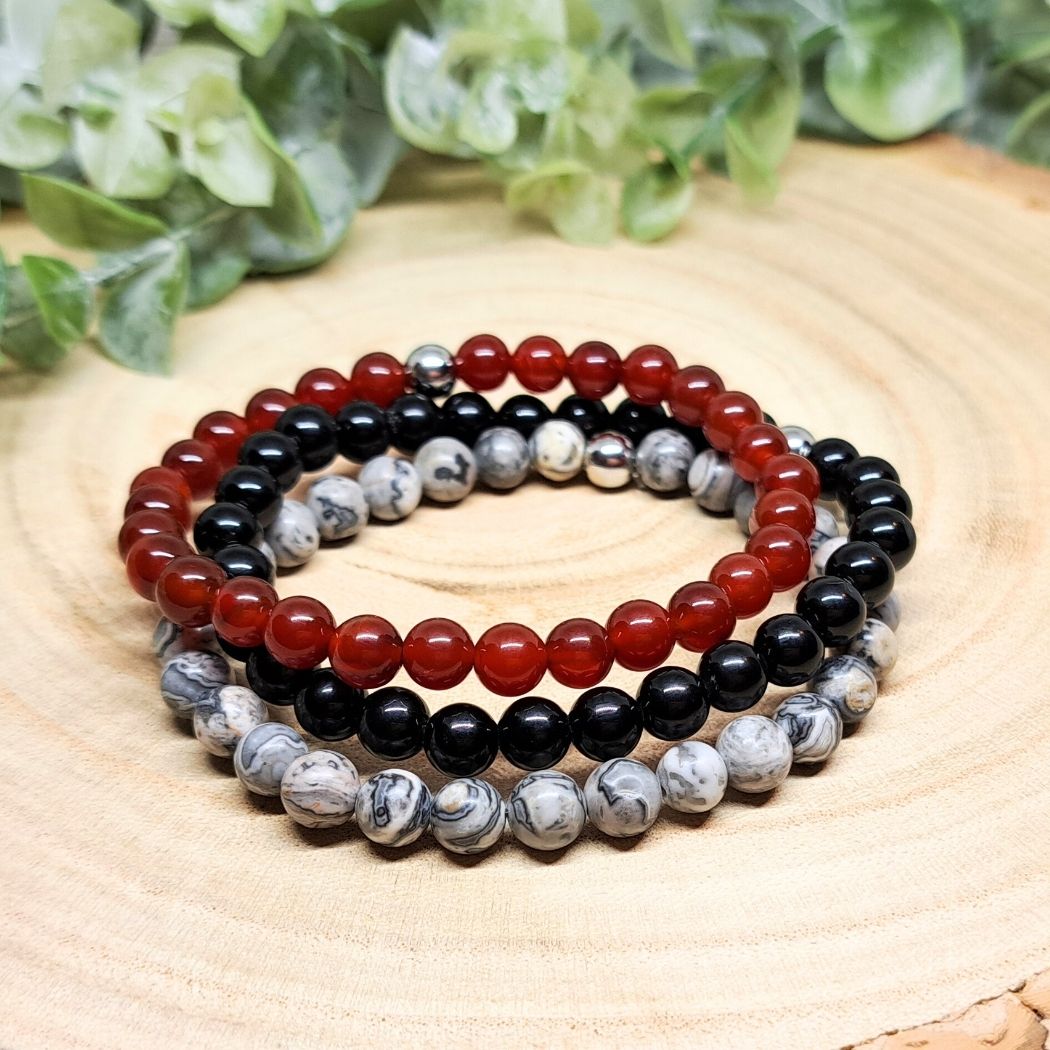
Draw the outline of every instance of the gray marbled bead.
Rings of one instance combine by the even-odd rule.
[[[318,522],[313,513],[304,503],[285,498],[274,520],[265,530],[265,538],[273,550],[277,566],[285,569],[303,565],[319,550],[320,538]]]
[[[902,613],[901,601],[895,590],[882,604],[869,611],[869,618],[882,621],[892,630],[896,632],[900,625]]]
[[[223,656],[209,651],[184,651],[173,656],[164,664],[160,678],[161,696],[172,711],[180,718],[191,718],[196,705],[208,691],[232,682],[231,666]]]
[[[432,800],[430,791],[420,778],[410,771],[394,768],[376,773],[361,786],[357,796],[355,810],[358,824],[365,836],[372,841],[385,846],[402,847],[414,842],[429,825]]]
[[[308,753],[307,744],[295,730],[283,723],[265,722],[248,731],[239,741],[234,753],[234,769],[242,784],[251,792],[265,796],[276,796],[280,794],[282,778],[290,764],[298,757]]]
[[[825,761],[837,747],[841,739],[843,728],[842,718],[834,705],[815,693],[799,693],[788,697],[774,714],[774,720],[786,733],[792,745],[794,761],[801,764],[819,763]]]
[[[845,723],[854,723],[861,721],[871,709],[877,697],[878,689],[875,675],[865,662],[855,656],[846,654],[833,657],[825,661],[809,684],[810,690],[834,706]]]
[[[872,671],[876,679],[881,679],[895,666],[898,656],[898,643],[896,635],[888,625],[879,619],[868,618],[859,633],[850,642],[847,648],[848,653],[862,660]]]
[[[812,554],[812,561],[809,576],[813,578],[824,575],[827,562],[832,553],[848,542],[848,538],[843,536],[837,536],[822,542]]]
[[[359,533],[368,524],[369,508],[362,489],[358,482],[351,478],[339,475],[330,475],[316,479],[310,484],[305,497],[305,503],[315,517],[321,538],[329,542],[343,540]]]
[[[250,689],[237,685],[224,685],[207,692],[195,706],[193,713],[193,727],[196,738],[209,753],[222,757],[228,757],[233,754],[239,741],[247,732],[266,721],[268,712],[264,702]]]
[[[826,542],[839,537],[839,528],[838,521],[830,510],[822,506],[814,505],[815,517],[815,527],[809,538],[811,554],[815,555],[818,549]]]
[[[726,725],[717,738],[716,747],[726,764],[729,783],[735,789],[749,793],[758,793],[774,790],[788,777],[793,759],[792,744],[784,730],[770,718],[757,715],[746,715],[737,718]]]
[[[538,474],[548,480],[562,482],[570,480],[578,475],[583,468],[586,445],[586,439],[579,427],[569,421],[560,419],[549,419],[539,425],[533,432],[528,441],[531,464]]]
[[[746,483],[733,471],[729,457],[713,449],[706,449],[694,458],[688,473],[687,482],[690,493],[699,507],[709,513],[726,514],[732,511],[737,497]]]
[[[417,508],[422,498],[423,491],[420,477],[412,463],[405,459],[387,455],[379,455],[364,464],[358,476],[358,481],[362,488],[372,516],[380,520],[393,521],[405,518]]]
[[[351,761],[339,752],[320,749],[297,757],[287,767],[280,782],[280,797],[286,812],[296,823],[309,828],[331,828],[347,823],[353,815],[360,782],[357,769]]]
[[[706,812],[715,807],[723,798],[728,782],[728,774],[725,762],[714,747],[699,741],[685,741],[667,748],[656,769],[664,803],[674,810],[690,813]]]
[[[815,439],[813,434],[805,428],[797,425],[786,425],[780,428],[788,442],[789,451],[794,454],[807,457],[812,449]]]
[[[192,629],[192,649],[188,648],[184,629],[163,617],[161,617],[155,626],[151,641],[151,649],[158,660],[164,662],[185,651],[209,651],[221,653],[214,629],[211,625]]]
[[[581,834],[586,821],[586,807],[584,797],[577,784],[565,774],[550,769],[529,774],[520,780],[511,793],[508,803],[508,816],[510,828],[515,837],[526,846],[543,851],[550,851],[567,847]]]
[[[501,426],[484,430],[474,445],[474,454],[480,480],[489,487],[498,490],[508,490],[517,487],[528,477],[530,469],[530,454],[528,444],[523,436],[512,428]]]
[[[496,844],[503,834],[507,819],[507,809],[502,797],[490,783],[477,778],[469,777],[452,781],[444,786],[434,795],[431,811],[431,829],[435,839],[442,847],[454,853],[467,855],[481,852]]]
[[[599,830],[612,837],[631,837],[644,833],[657,820],[662,800],[660,783],[655,773],[642,763],[628,758],[617,758],[605,762],[592,771],[584,786],[584,795],[589,819]]]
[[[446,504],[459,502],[471,492],[477,480],[477,469],[474,456],[469,447],[455,438],[444,436],[434,438],[424,443],[416,453],[414,462],[425,496],[433,501]]]
[[[675,492],[685,487],[690,467],[695,456],[693,445],[682,433],[669,428],[659,428],[646,435],[638,446],[636,457],[636,469],[639,479],[644,486],[653,491],[665,493]]]
[[[752,527],[751,516],[757,501],[757,497],[754,485],[746,484],[739,492],[734,500],[733,513],[736,524],[742,533],[748,537],[751,533]]]

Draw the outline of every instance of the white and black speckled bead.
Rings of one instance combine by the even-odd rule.
[[[420,477],[412,463],[405,459],[387,455],[379,455],[366,462],[358,475],[358,481],[362,488],[372,516],[383,521],[395,521],[407,517],[419,506],[423,492]]]
[[[734,501],[733,510],[734,519],[741,532],[746,536],[750,536],[753,528],[752,516],[757,500],[757,496],[754,486],[747,483],[738,493]]]
[[[577,476],[583,468],[587,440],[579,427],[569,421],[560,419],[549,419],[540,424],[533,432],[528,441],[530,460],[535,471],[545,479],[556,482],[565,482]]]
[[[255,545],[258,550],[265,556],[270,565],[272,572],[275,574],[277,567],[276,555],[271,545],[264,538],[258,541]]]
[[[784,730],[770,718],[757,715],[744,715],[728,723],[717,737],[716,747],[726,764],[730,786],[745,793],[760,793],[770,791],[782,784],[789,774],[793,758],[792,744]]]
[[[151,649],[157,659],[164,662],[185,651],[204,651],[221,652],[214,629],[210,625],[203,627],[191,629],[188,634],[182,627],[162,617],[155,626],[151,641]]]
[[[303,503],[295,500],[285,499],[272,523],[265,530],[265,540],[270,544],[278,567],[286,569],[296,567],[306,563],[319,550],[320,536],[317,520],[311,510]]]
[[[775,713],[774,720],[786,733],[792,745],[794,761],[801,764],[823,763],[837,747],[842,737],[843,723],[837,708],[829,701],[814,693],[799,693],[788,697]]]
[[[592,771],[584,786],[588,817],[599,830],[612,837],[632,837],[644,833],[657,819],[662,801],[660,784],[656,774],[641,762],[627,758],[617,758],[605,762]]]
[[[416,452],[414,464],[419,475],[424,495],[432,501],[447,504],[459,502],[473,490],[477,479],[477,469],[474,455],[467,445],[455,438],[443,436],[429,439]]]
[[[686,741],[670,746],[661,759],[656,771],[664,803],[674,810],[689,813],[707,812],[716,806],[723,798],[728,782],[728,774],[726,764],[716,749],[701,741]]]
[[[879,619],[870,618],[865,621],[863,628],[850,642],[847,648],[847,652],[863,661],[872,671],[876,679],[881,679],[895,666],[898,656],[898,640],[892,628]]]
[[[469,777],[452,781],[444,786],[434,795],[431,810],[431,829],[435,839],[442,847],[454,853],[467,855],[479,853],[496,844],[502,836],[507,822],[507,808],[498,791],[485,780]]]
[[[191,719],[196,705],[209,691],[232,682],[231,666],[223,656],[209,651],[184,651],[170,658],[164,665],[160,676],[161,696],[178,718]]]
[[[827,562],[832,553],[848,542],[847,536],[836,536],[823,542],[812,553],[812,560],[809,574],[811,578],[816,578],[825,574]]]
[[[637,449],[635,465],[638,478],[645,487],[653,491],[664,493],[677,492],[685,487],[690,468],[695,457],[695,451],[691,442],[681,433],[670,428],[660,428],[652,431],[643,438]]]
[[[562,849],[577,839],[585,826],[586,818],[586,806],[583,794],[577,784],[566,774],[552,770],[544,770],[529,774],[520,780],[511,793],[508,803],[508,818],[512,833],[524,845],[538,850],[547,851]]]
[[[355,804],[360,785],[358,771],[352,762],[342,754],[331,750],[320,749],[297,757],[287,767],[280,782],[280,797],[286,812],[296,823],[309,828],[327,828],[339,826],[349,822],[355,811]]]
[[[308,753],[307,744],[295,730],[283,723],[265,722],[246,733],[240,740],[234,752],[234,769],[242,784],[251,792],[265,796],[276,796],[280,794],[282,779],[288,767],[295,759]]]
[[[512,428],[500,426],[484,430],[474,445],[474,453],[480,480],[489,487],[500,491],[514,489],[529,476],[531,463],[528,443],[522,435]]]
[[[695,457],[688,471],[687,482],[691,496],[701,509],[714,514],[727,514],[733,510],[737,496],[746,483],[733,471],[729,457],[713,449],[706,449]]]
[[[367,838],[378,844],[391,847],[401,847],[415,842],[429,825],[432,800],[430,791],[420,778],[410,771],[394,768],[376,773],[363,784],[358,792],[355,809],[358,824]]]
[[[250,689],[237,685],[224,685],[211,690],[200,699],[193,710],[193,727],[196,738],[209,753],[222,757],[228,757],[233,754],[241,738],[252,729],[266,721],[268,712],[264,702]]]
[[[826,542],[839,537],[839,524],[833,513],[826,507],[814,505],[815,519],[815,527],[809,538],[811,555],[815,555],[818,549]]]
[[[787,440],[790,452],[807,458],[815,441],[814,435],[805,428],[798,425],[786,425],[780,428]]]
[[[347,539],[359,533],[367,524],[369,513],[368,505],[360,484],[354,479],[339,475],[330,475],[316,479],[310,484],[305,497],[305,503],[315,517],[321,539],[331,542]]]
[[[875,675],[867,664],[855,656],[846,654],[833,657],[825,661],[809,684],[810,690],[834,706],[844,722],[852,724],[861,721],[873,707],[879,691]]]
[[[896,633],[900,625],[902,614],[902,608],[900,598],[895,590],[885,602],[874,608],[869,610],[869,618],[883,622]]]

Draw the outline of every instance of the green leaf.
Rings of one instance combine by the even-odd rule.
[[[1007,150],[1010,154],[1027,163],[1050,167],[1050,93],[1046,93],[1032,102],[1023,110],[1010,130],[1006,143]]]
[[[687,32],[688,25],[696,9],[696,4],[688,0],[633,0],[634,18],[633,29],[648,50],[663,61],[685,69],[693,68],[696,60]]]
[[[568,24],[563,0],[445,0],[440,9],[444,21],[451,25],[467,27],[473,30],[495,33],[512,40],[523,39],[531,37],[561,41],[567,40]]]
[[[613,146],[619,139],[631,118],[636,91],[629,74],[618,61],[608,56],[602,56],[596,60],[572,102],[577,126],[588,135],[600,149],[607,149]]]
[[[170,188],[176,174],[176,166],[162,135],[146,118],[137,98],[133,97],[124,101],[112,118],[92,123],[82,118],[74,120],[74,140],[77,157],[87,177],[97,189],[107,196],[131,199],[144,199],[160,197]]]
[[[237,84],[239,72],[239,57],[226,48],[206,44],[182,43],[146,60],[141,67],[136,81],[140,100],[152,120],[165,131],[177,133],[182,123],[185,99],[191,84],[203,74],[211,74]]]
[[[676,228],[688,209],[693,197],[694,183],[691,177],[682,177],[672,165],[645,166],[625,182],[621,202],[621,219],[625,230],[630,237],[642,241],[653,241],[664,237]]]
[[[574,65],[580,64],[579,55],[558,43],[540,40],[527,40],[516,45],[507,60],[500,65],[500,69],[528,112],[540,114],[551,112],[566,102],[573,79]]]
[[[264,54],[280,35],[285,19],[285,0],[212,0],[212,15],[217,28],[251,55],[259,56]]]
[[[186,27],[206,20],[210,17],[211,6],[209,0],[149,0],[150,5],[161,18],[175,26]]]
[[[91,290],[81,273],[73,266],[59,259],[26,254],[21,261],[21,267],[36,300],[45,328],[53,340],[65,348],[71,346],[85,337],[90,323],[93,302]]]
[[[67,147],[69,134],[66,122],[44,105],[36,89],[18,84],[19,75],[17,70],[0,62],[0,164],[22,170],[32,170],[50,165],[60,158]]]
[[[23,70],[37,70],[41,65],[47,40],[59,9],[66,0],[3,0],[0,4],[0,23],[18,65]]]
[[[462,141],[482,154],[496,154],[508,149],[514,142],[519,128],[507,76],[500,69],[489,69],[476,76],[464,100],[457,124],[457,132]]]
[[[692,150],[698,134],[712,111],[712,97],[692,86],[666,86],[649,90],[639,98],[635,109],[638,128],[648,141],[666,153],[676,158],[686,157]]]
[[[66,356],[68,347],[57,341],[48,330],[32,287],[22,267],[8,266],[6,270],[7,308],[0,334],[0,355],[28,369],[43,370],[51,368]]]
[[[507,188],[507,203],[513,210],[531,212],[547,217],[557,232],[567,240],[585,244],[603,244],[612,239],[616,228],[616,209],[608,182],[577,162],[564,161],[549,164],[511,180]]]

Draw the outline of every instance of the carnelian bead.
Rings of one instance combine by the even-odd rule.
[[[308,371],[301,376],[295,387],[295,397],[301,404],[312,404],[324,409],[334,416],[351,400],[351,383],[336,370],[329,368],[317,368]]]
[[[335,633],[335,625],[331,612],[319,601],[307,596],[291,596],[277,602],[270,612],[264,635],[264,643],[271,656],[284,666],[299,670],[306,670],[316,667],[328,656],[330,644]]]
[[[226,580],[225,572],[212,559],[192,554],[171,559],[165,566],[157,579],[155,598],[162,614],[170,621],[184,627],[201,627],[210,623],[216,594]]]
[[[529,692],[542,678],[547,666],[546,648],[536,633],[526,626],[516,623],[501,623],[485,631],[475,645],[474,668],[482,684],[492,692],[502,696],[517,696]]]
[[[578,395],[591,400],[600,400],[615,390],[620,381],[622,373],[622,362],[616,350],[607,343],[599,341],[589,341],[579,345],[569,357],[566,369],[567,375]]]
[[[406,389],[406,378],[404,367],[392,355],[381,352],[374,352],[365,355],[354,363],[350,378],[352,394],[355,399],[370,401],[385,409],[395,400],[404,394]]]
[[[766,492],[756,502],[751,515],[751,532],[764,526],[778,524],[786,525],[807,538],[811,536],[815,528],[815,512],[812,501],[801,493],[788,489],[779,489]]]
[[[155,599],[157,581],[164,568],[172,559],[194,553],[183,537],[163,534],[146,535],[134,542],[129,549],[125,564],[128,579],[136,593],[150,601]]]
[[[188,504],[192,499],[192,493],[189,486],[183,477],[175,471],[167,467],[155,466],[146,468],[135,477],[129,487],[129,494],[146,485],[153,484],[161,484],[183,496]]]
[[[363,614],[351,618],[339,626],[331,640],[329,651],[332,667],[343,681],[359,688],[376,688],[389,682],[400,668],[402,660],[402,639],[391,623],[382,617],[370,614]]]
[[[736,617],[726,593],[711,582],[692,582],[678,589],[672,597],[668,607],[672,631],[678,644],[693,652],[703,652],[730,638],[736,626]]]
[[[724,391],[724,384],[719,375],[706,366],[688,366],[676,372],[671,381],[668,394],[669,408],[674,419],[683,425],[695,427],[702,425],[707,406],[713,398]]]
[[[783,433],[776,427],[763,422],[747,427],[737,435],[732,449],[731,464],[736,473],[746,481],[753,483],[757,481],[762,468],[769,460],[788,452],[788,442]]]
[[[622,364],[623,385],[629,398],[636,403],[651,406],[667,399],[677,366],[674,356],[663,347],[649,343],[633,350]]]
[[[524,388],[533,392],[546,392],[557,386],[565,375],[567,360],[563,347],[554,339],[541,335],[535,335],[527,338],[520,343],[512,356],[512,366],[515,376]]]
[[[212,615],[212,623],[218,635],[230,644],[243,648],[255,648],[264,644],[265,632],[269,617],[278,600],[275,590],[269,583],[256,577],[244,576],[229,579],[220,588],[215,599]]]
[[[460,684],[473,668],[474,646],[470,636],[462,626],[447,618],[432,618],[420,622],[406,634],[403,645],[403,664],[410,677],[421,686],[436,689],[448,689]]]
[[[297,404],[295,397],[287,392],[276,388],[267,388],[255,394],[248,402],[245,411],[245,419],[249,432],[254,433],[273,429],[276,422],[287,409]]]
[[[162,465],[174,470],[182,476],[189,485],[194,498],[202,498],[213,493],[222,469],[218,455],[212,447],[197,439],[185,439],[175,443],[167,449],[162,458]]]
[[[203,416],[194,429],[193,437],[214,449],[223,468],[228,469],[236,464],[238,452],[249,431],[246,421],[232,412],[216,411]]]
[[[724,452],[730,452],[739,433],[748,427],[761,421],[763,417],[759,405],[748,395],[738,391],[727,391],[717,395],[708,403],[704,418],[703,429],[705,436],[714,449]]]
[[[455,374],[457,378],[476,391],[487,391],[499,387],[507,378],[511,365],[511,355],[505,343],[497,337],[489,334],[479,334],[467,339],[461,346],[454,359]]]
[[[630,670],[649,670],[661,663],[669,654],[673,645],[673,637],[667,612],[656,603],[648,600],[632,600],[619,605],[610,615],[606,627],[616,661],[622,666]]]
[[[711,571],[710,580],[726,594],[735,615],[739,618],[751,617],[762,611],[769,603],[772,597],[773,589],[769,573],[762,561],[748,553],[733,553],[719,560]]]
[[[189,501],[181,494],[165,485],[153,483],[141,486],[132,492],[125,503],[124,512],[125,519],[136,513],[147,509],[161,511],[169,514],[178,521],[184,530],[188,527],[191,515]]]
[[[820,476],[816,468],[808,459],[792,453],[788,453],[771,458],[763,467],[758,480],[759,487],[765,492],[786,489],[800,493],[812,502],[820,496],[821,487]]]
[[[551,630],[546,641],[548,667],[552,675],[559,683],[574,688],[588,688],[598,684],[606,677],[613,663],[613,649],[607,634],[601,625],[589,618],[573,618],[564,621]]]
[[[803,581],[808,573],[811,561],[811,551],[807,540],[799,533],[785,525],[774,524],[762,527],[749,538],[745,548],[747,553],[757,558],[766,568],[773,590],[778,592],[790,589]]]
[[[126,518],[118,534],[118,551],[122,559],[126,558],[128,551],[137,540],[147,535],[162,535],[183,536],[183,527],[169,511],[148,508],[134,512]]]

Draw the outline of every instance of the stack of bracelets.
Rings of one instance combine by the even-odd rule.
[[[369,840],[387,846],[407,846],[429,828],[442,847],[464,855],[491,848],[509,828],[525,846],[558,850],[578,838],[587,820],[610,837],[638,836],[653,824],[663,804],[688,814],[710,811],[727,791],[768,792],[784,781],[793,763],[821,763],[873,706],[880,678],[895,664],[900,608],[893,582],[916,550],[910,500],[893,466],[835,437],[817,441],[800,426],[778,428],[749,395],[729,390],[709,367],[679,367],[666,348],[642,345],[623,360],[606,342],[585,342],[570,355],[545,335],[527,338],[513,353],[494,335],[468,338],[455,356],[438,345],[418,347],[403,365],[387,353],[368,353],[348,377],[325,367],[306,372],[292,394],[271,388],[252,396],[243,415],[214,411],[132,482],[118,543],[133,588],[163,613],[154,636],[163,699],[211,754],[228,757],[247,791],[280,798],[293,820],[313,829],[355,821]],[[554,627],[545,640],[524,624],[497,623],[474,641],[459,624],[444,618],[425,619],[403,634],[381,616],[361,612],[338,625],[326,606],[309,596],[277,597],[274,573],[305,563],[321,545],[359,534],[370,519],[405,519],[424,498],[439,504],[459,503],[478,482],[500,491],[515,488],[532,473],[557,484],[581,475],[605,490],[636,482],[663,495],[687,490],[703,511],[734,516],[747,538],[745,550],[719,559],[705,581],[683,583],[665,607],[645,598],[623,603],[604,622],[574,617]],[[361,783],[352,761],[334,749],[310,749],[303,734],[324,742],[357,738],[373,756],[399,763],[423,750],[435,769],[453,779],[434,793],[410,770],[387,768]],[[453,689],[473,671],[489,692],[516,699],[497,722],[478,706],[455,701],[432,714],[416,691],[388,684],[400,669],[427,690]],[[726,723],[713,746],[693,739],[712,709],[739,714],[757,705],[769,685],[796,687],[771,716],[744,715]],[[576,391],[553,411],[531,394],[512,396],[497,410],[479,392],[497,388],[510,374],[535,394],[552,390],[566,377]],[[793,613],[772,616],[758,627],[752,645],[732,638],[738,620],[760,614],[774,594],[800,586]],[[481,775],[500,754],[527,773],[505,800]],[[313,479],[301,501],[284,498],[305,473],[328,468],[338,454],[361,466],[355,477],[333,474]],[[572,745],[598,764],[583,786],[553,768]],[[582,693],[569,712],[532,692],[545,674]],[[629,757],[644,731],[673,744],[654,770]],[[614,663],[645,674],[635,696],[601,683]],[[675,644],[702,655],[697,670],[663,665]],[[268,718],[267,705],[293,707],[301,731]],[[611,412],[602,401],[622,384],[628,398]],[[197,515],[188,544],[192,500],[216,499]],[[841,536],[833,502],[838,501],[848,534]],[[245,664],[237,685],[230,661]]]

